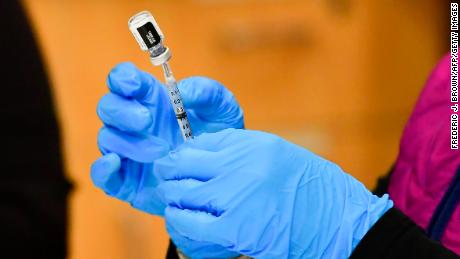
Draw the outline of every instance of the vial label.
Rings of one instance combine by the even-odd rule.
[[[147,22],[147,23],[137,29],[140,35],[147,47],[148,48],[150,48],[160,43],[161,39],[160,35],[158,33],[151,22]]]

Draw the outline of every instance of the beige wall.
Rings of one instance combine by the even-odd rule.
[[[71,197],[70,254],[73,259],[98,258],[163,258],[167,244],[167,238],[161,219],[138,212],[128,206],[106,196],[92,185],[89,176],[90,163],[99,156],[96,144],[97,131],[101,125],[95,113],[96,102],[106,92],[105,79],[110,68],[119,62],[129,60],[159,76],[161,71],[151,67],[145,54],[141,52],[127,29],[127,19],[136,12],[147,9],[153,12],[166,35],[166,43],[173,51],[172,67],[178,78],[194,75],[207,75],[222,82],[235,93],[245,111],[247,127],[274,132],[313,150],[336,162],[371,188],[378,175],[385,173],[396,156],[399,136],[420,89],[430,69],[442,54],[441,9],[436,1],[399,1],[343,0],[307,1],[303,0],[239,1],[101,1],[26,0],[26,5],[37,32],[53,85],[64,137],[67,173],[77,186]]]

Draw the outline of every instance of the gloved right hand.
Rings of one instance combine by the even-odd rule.
[[[164,86],[148,73],[138,70],[132,63],[123,63],[116,66],[110,73],[107,81],[110,92],[101,98],[97,110],[98,115],[104,124],[98,135],[98,144],[103,156],[93,163],[91,170],[91,176],[94,184],[109,195],[129,203],[136,208],[152,214],[163,215],[165,206],[157,197],[156,188],[157,184],[156,179],[153,175],[153,164],[155,160],[165,155],[172,149],[183,142],[177,121]],[[232,93],[216,81],[202,77],[193,77],[180,81],[178,84],[194,135],[198,135],[204,132],[214,132],[228,128],[244,128],[243,114]]]
[[[359,182],[351,176],[345,173],[336,165],[300,147],[286,141],[274,135],[255,131],[228,129],[217,133],[203,134],[157,161],[155,165],[155,173],[162,182],[158,187],[160,195],[168,205],[165,214],[168,231],[178,247],[187,247],[190,242],[202,242],[215,243],[235,252],[257,258],[348,258],[356,246],[371,227],[393,204],[387,195],[380,198],[373,195]]]

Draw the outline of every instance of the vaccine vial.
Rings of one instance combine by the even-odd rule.
[[[150,59],[153,65],[158,66],[163,64],[168,61],[171,57],[171,53],[168,47],[164,46],[163,42],[164,36],[159,27],[157,23],[151,13],[147,11],[143,11],[131,17],[128,22],[128,25],[131,32],[143,51],[148,51],[150,54]]]

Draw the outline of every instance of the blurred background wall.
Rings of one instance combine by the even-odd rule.
[[[107,73],[117,62],[130,61],[159,77],[162,70],[150,66],[146,54],[142,53],[127,28],[127,20],[133,13],[146,9],[153,13],[166,36],[166,43],[173,51],[172,67],[178,79],[193,75],[204,75],[217,79],[234,92],[245,111],[247,128],[273,132],[310,149],[341,165],[344,169],[372,188],[378,176],[386,173],[397,155],[399,137],[420,90],[431,68],[447,49],[448,11],[440,0],[412,1],[387,0],[383,1],[361,0],[245,0],[195,0],[106,1],[100,0],[26,0],[25,5],[37,34],[53,86],[54,95],[64,136],[67,173],[76,185],[71,197],[70,258],[76,259],[93,258],[163,258],[168,241],[162,220],[139,212],[122,203],[108,197],[93,186],[89,177],[90,164],[99,156],[96,144],[97,132],[101,125],[94,111],[98,100],[107,90],[105,83]]]

